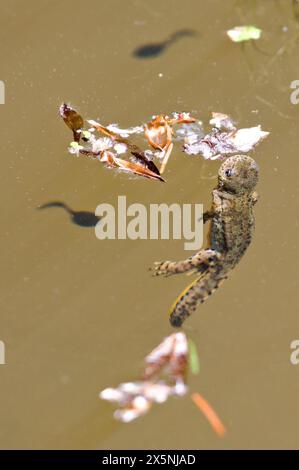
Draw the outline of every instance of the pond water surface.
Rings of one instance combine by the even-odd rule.
[[[0,337],[5,343],[7,364],[0,366],[0,448],[136,449],[141,448],[299,448],[299,366],[290,365],[290,342],[299,337],[298,302],[298,174],[299,168],[298,107],[290,103],[290,83],[299,78],[298,59],[299,28],[292,0],[209,0],[120,1],[34,0],[25,3],[13,0],[1,7],[1,78],[6,86],[6,104],[0,106],[2,154],[1,188],[2,196],[1,265],[2,277]],[[189,281],[185,276],[168,279],[153,279],[147,270],[155,260],[186,258],[182,241],[118,240],[98,241],[92,227],[79,226],[62,206],[38,210],[37,206],[58,201],[76,211],[93,211],[102,202],[116,204],[118,195],[126,195],[128,203],[197,202],[209,206],[219,162],[205,162],[199,157],[189,157],[176,148],[165,171],[166,184],[115,173],[90,160],[69,156],[66,149],[72,135],[58,116],[58,108],[63,100],[72,103],[84,116],[126,127],[147,121],[154,114],[188,110],[207,123],[212,110],[231,114],[243,128],[259,124],[271,134],[252,154],[261,167],[255,237],[244,259],[223,285],[186,323],[184,330],[197,343],[201,364],[200,375],[190,378],[190,388],[203,394],[215,407],[227,428],[227,437],[219,439],[189,399],[170,400],[128,426],[112,420],[113,406],[98,399],[99,390],[138,377],[145,355],[172,331],[168,321],[169,306]],[[263,37],[255,44],[233,44],[224,31],[239,24],[254,24],[263,29]],[[166,41],[180,30],[193,31],[164,46]]]

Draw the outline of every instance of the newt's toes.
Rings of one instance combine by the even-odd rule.
[[[167,271],[166,263],[164,262],[155,262],[153,267],[149,269],[152,271],[152,275],[155,276],[167,276],[169,273]]]

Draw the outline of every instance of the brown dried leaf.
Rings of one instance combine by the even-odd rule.
[[[210,124],[219,129],[224,129],[229,130],[231,131],[236,129],[236,127],[234,121],[227,115],[222,113],[216,112],[212,112],[212,119],[208,122],[210,122]]]
[[[147,124],[145,126],[145,135],[149,143],[153,148],[161,151],[172,142],[172,131],[171,127],[168,122],[167,117],[160,114]]]
[[[183,112],[181,113],[173,113],[173,117],[172,118],[168,118],[168,124],[172,126],[176,124],[190,124],[196,122],[196,119],[191,117],[189,113]]]
[[[151,179],[160,180],[158,181],[165,182],[165,180],[161,176],[146,168],[145,167],[132,162],[127,161],[114,156],[113,152],[106,151],[102,151],[100,155],[101,155],[99,160],[104,163],[111,167],[118,168],[118,169],[126,172],[131,173]]]
[[[142,380],[131,382],[122,383],[117,388],[107,388],[102,391],[99,396],[105,400],[118,403],[120,408],[114,413],[114,417],[123,422],[129,422],[146,413],[151,407],[153,403],[164,403],[171,396],[182,396],[186,394],[187,390],[185,373],[187,369],[188,345],[186,337],[183,332],[172,334],[163,340],[145,359],[145,369]],[[165,373],[165,380],[160,378],[163,372]]]
[[[73,132],[73,137],[75,142],[80,142],[81,132],[77,132],[80,131],[84,126],[84,121],[81,115],[69,105],[63,102],[59,109],[60,114],[66,124]]]
[[[125,144],[130,150],[132,154],[139,161],[151,172],[156,174],[156,175],[160,176],[159,170],[156,166],[153,161],[149,160],[141,149],[136,145],[132,143],[126,138],[122,137],[121,135],[114,132],[106,127],[103,126],[99,123],[93,120],[87,121],[99,132],[109,137],[113,141]]]
[[[164,368],[168,367],[169,369],[170,380],[175,381],[180,380],[185,381],[186,369],[187,369],[188,349],[188,342],[185,334],[180,332],[181,333],[175,333],[165,338],[151,353],[146,356],[145,361],[146,365],[143,377],[147,380],[151,379],[158,374],[161,374]]]

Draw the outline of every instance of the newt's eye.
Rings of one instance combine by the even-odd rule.
[[[228,176],[228,178],[232,176],[233,174],[233,170],[232,169],[229,169],[225,170],[225,174],[227,178]]]

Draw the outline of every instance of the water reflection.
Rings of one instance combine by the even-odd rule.
[[[54,202],[49,202],[42,205],[37,208],[40,209],[46,209],[50,208],[57,207],[64,209],[70,216],[72,222],[77,225],[84,227],[93,227],[97,224],[101,217],[96,216],[93,212],[85,211],[76,211],[72,209],[66,204],[62,202],[58,201],[52,201]]]
[[[147,44],[140,46],[133,51],[133,55],[137,58],[144,59],[156,57],[160,55],[170,46],[180,39],[184,37],[192,37],[197,35],[197,32],[193,30],[185,29],[184,30],[180,30],[174,33],[168,38],[165,40],[160,42]]]

